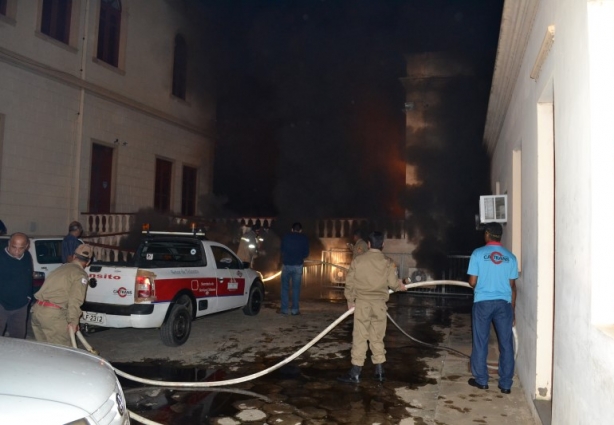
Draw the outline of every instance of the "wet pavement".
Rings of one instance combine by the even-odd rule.
[[[122,379],[129,410],[161,424],[214,424],[219,425],[248,424],[434,424],[536,424],[516,378],[511,395],[501,394],[492,375],[489,390],[479,390],[466,384],[470,376],[467,358],[446,350],[438,350],[411,340],[389,322],[385,342],[387,351],[386,380],[383,384],[373,379],[373,365],[367,360],[358,385],[342,384],[335,379],[349,370],[352,323],[351,315],[300,357],[268,375],[231,387],[191,390],[146,386]],[[110,329],[86,335],[89,342],[119,370],[141,377],[166,381],[194,382],[233,379],[261,371],[281,361],[302,347],[347,310],[344,301],[302,300],[300,316],[283,316],[275,313],[279,306],[275,296],[267,293],[268,301],[258,316],[250,317],[237,310],[205,317],[194,322],[190,338],[182,347],[164,347],[155,329]],[[450,298],[435,298],[395,293],[389,303],[389,315],[411,336],[429,344],[444,346],[469,354],[471,349],[470,301]],[[496,349],[492,348],[490,356],[496,360]]]

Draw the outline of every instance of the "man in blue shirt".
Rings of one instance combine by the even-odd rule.
[[[69,224],[69,232],[64,238],[62,242],[62,263],[71,263],[74,258],[74,254],[77,247],[83,243],[79,238],[83,232],[83,227],[78,221],[74,221]]]
[[[282,259],[281,290],[281,307],[279,313],[286,315],[288,314],[289,294],[290,281],[292,281],[292,296],[291,315],[300,315],[299,304],[304,259],[308,257],[309,253],[309,243],[307,237],[302,232],[302,227],[301,223],[297,222],[293,224],[291,231],[284,236],[282,240],[280,250]]]
[[[485,238],[486,245],[473,251],[468,267],[469,283],[474,289],[474,302],[472,310],[473,341],[471,359],[471,370],[474,377],[468,380],[469,385],[482,389],[488,389],[488,381],[489,377],[487,365],[488,345],[491,323],[493,323],[497,333],[499,345],[499,382],[498,386],[502,393],[509,394],[512,386],[515,363],[513,341],[513,328],[515,321],[515,314],[516,290],[515,281],[518,277],[517,259],[510,251],[503,247],[500,241],[503,233],[502,225],[498,223],[486,223]]]

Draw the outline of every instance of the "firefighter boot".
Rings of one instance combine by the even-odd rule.
[[[383,364],[381,363],[379,364],[375,364],[375,379],[380,382],[382,382],[385,380],[384,375],[384,371]]]
[[[356,384],[360,382],[359,376],[360,376],[361,371],[362,367],[354,365],[352,365],[352,367],[348,373],[348,374],[338,377],[337,380],[341,382],[348,383],[352,383]]]

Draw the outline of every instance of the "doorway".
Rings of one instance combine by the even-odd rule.
[[[112,179],[114,148],[94,143],[92,149],[90,182],[89,201],[89,213],[110,213],[111,207]]]

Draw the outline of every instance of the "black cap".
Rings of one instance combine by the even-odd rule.
[[[493,236],[500,237],[503,233],[503,229],[501,224],[497,222],[491,222],[486,224],[485,229],[487,232]]]

